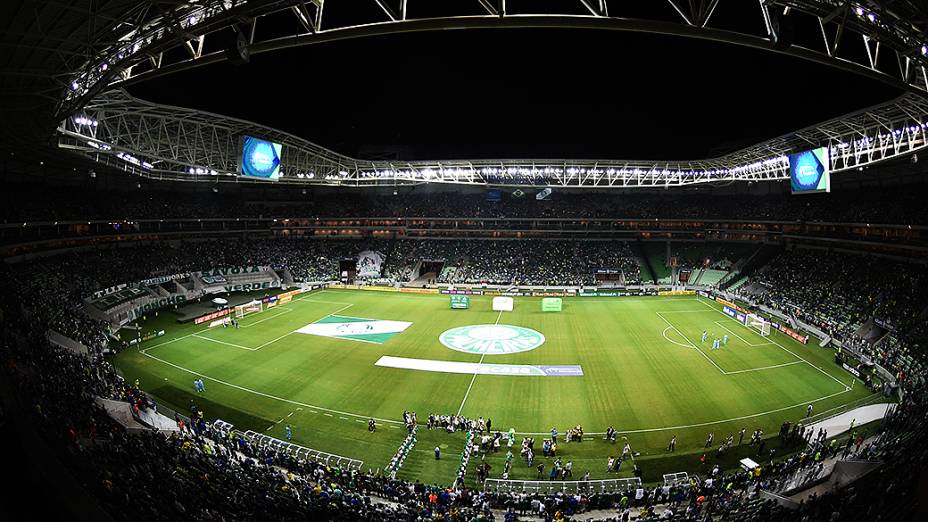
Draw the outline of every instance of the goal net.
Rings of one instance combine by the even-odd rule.
[[[235,316],[238,318],[242,318],[250,314],[259,312],[263,311],[264,307],[264,302],[256,300],[245,304],[235,306]]]
[[[747,320],[747,325],[761,335],[765,337],[770,335],[770,322],[762,317],[755,314],[749,314]]]

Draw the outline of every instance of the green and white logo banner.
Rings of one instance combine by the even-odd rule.
[[[438,340],[447,347],[460,352],[491,355],[509,354],[530,351],[542,345],[545,341],[545,337],[539,332],[532,329],[519,326],[505,325],[485,324],[481,325],[472,325],[454,328],[443,332]]]
[[[357,276],[362,278],[373,277],[379,277],[381,272],[381,267],[384,260],[384,255],[380,252],[376,251],[366,250],[358,254],[356,265]]]
[[[297,333],[374,343],[379,344],[384,343],[395,335],[402,332],[410,326],[411,322],[371,319],[332,315],[296,330]]]

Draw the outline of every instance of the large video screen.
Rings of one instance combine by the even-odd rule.
[[[277,181],[280,175],[280,169],[282,146],[283,145],[245,135],[239,173],[243,176]]]
[[[830,167],[827,147],[789,155],[791,186],[792,194],[807,193],[830,192]]]

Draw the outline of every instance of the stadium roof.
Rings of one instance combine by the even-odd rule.
[[[631,4],[591,0],[516,3],[499,0],[474,0],[436,3],[400,0],[329,1],[267,0],[212,0],[84,3],[27,1],[4,7],[10,14],[2,42],[13,53],[5,53],[3,88],[5,113],[16,110],[41,131],[72,116],[82,118],[81,107],[103,105],[115,95],[99,96],[107,89],[220,62],[234,55],[237,41],[253,55],[291,47],[371,36],[432,32],[444,29],[585,29],[678,36],[771,51],[856,74],[913,93],[903,102],[917,105],[927,90],[926,7],[915,1],[869,2],[769,0],[756,3],[725,0],[667,1]],[[294,63],[274,74],[257,74],[269,84],[307,82],[307,97],[291,103],[331,106],[331,100],[313,97],[312,83],[370,85],[368,96],[378,97],[381,83],[421,82],[415,53],[393,56],[394,77],[373,76],[362,68],[347,76],[308,64]],[[623,56],[646,53],[665,75],[631,82],[661,86],[679,84],[682,95],[664,101],[681,102],[681,118],[687,118],[686,109],[708,104],[703,99],[685,100],[689,78],[677,76],[689,57],[675,44],[614,49],[593,45],[582,54],[602,67],[591,71],[591,78],[612,69]],[[868,106],[887,91],[857,88],[844,76],[801,107],[807,118],[829,99],[847,97]],[[717,85],[729,85],[746,66],[744,59],[730,65],[731,73],[714,79]],[[673,151],[673,143],[698,138],[698,133],[667,144],[666,136],[647,136],[647,141]],[[577,90],[596,100],[609,88],[594,84]],[[807,91],[807,70],[786,71]],[[559,69],[527,71],[528,78],[557,76]],[[906,128],[923,123],[922,115],[906,111]],[[879,115],[900,108],[896,101],[868,112]],[[897,122],[883,121],[884,133],[902,131]],[[749,93],[760,97],[757,107],[771,91],[759,87]],[[440,117],[419,126],[442,131]],[[286,104],[269,108],[265,112],[289,112]],[[439,77],[433,80],[438,90],[451,81]],[[496,90],[490,85],[473,85],[473,90]],[[638,104],[646,110],[654,105],[653,99]],[[236,88],[238,77],[228,79],[230,88]],[[187,82],[177,90],[196,87]],[[505,107],[494,112],[505,118]],[[782,88],[771,92],[786,97]],[[673,152],[659,159],[680,156]],[[738,126],[736,136],[748,128]],[[237,72],[247,76],[248,67]]]

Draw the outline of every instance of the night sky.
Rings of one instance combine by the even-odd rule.
[[[775,53],[677,37],[584,30],[477,30],[422,33],[337,42],[254,55],[245,67],[222,63],[135,84],[129,91],[141,98],[220,113],[275,127],[348,155],[376,158],[380,152],[391,152],[401,159],[536,158],[695,159],[714,156],[898,96],[900,92],[875,81]]]

